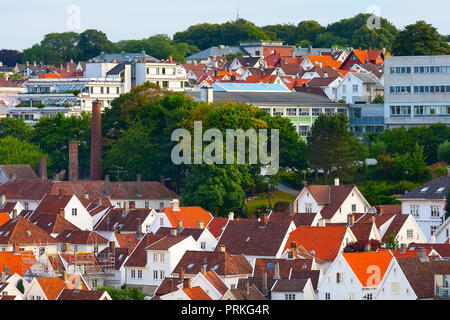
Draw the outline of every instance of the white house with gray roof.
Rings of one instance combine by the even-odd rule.
[[[345,102],[349,104],[362,103],[370,104],[376,96],[378,94],[384,95],[384,88],[378,78],[371,73],[365,73],[349,72],[337,87],[336,90],[336,100],[345,100]]]

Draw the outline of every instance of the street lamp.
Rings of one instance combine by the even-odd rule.
[[[268,208],[271,209],[272,209],[271,200],[271,183],[268,183]]]

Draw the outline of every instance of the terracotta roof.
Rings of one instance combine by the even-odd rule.
[[[370,237],[373,225],[372,221],[369,223],[359,223],[355,224],[351,227],[350,228],[353,233],[359,242],[360,241],[368,241]]]
[[[388,228],[385,232],[382,238],[382,242],[385,242],[389,240],[389,236],[393,233],[394,233],[394,231],[397,236],[399,232],[410,215],[408,214],[396,214],[393,219]]]
[[[378,286],[379,284],[372,281],[372,277],[373,272],[368,271],[371,266],[375,266],[379,269],[380,273],[379,280],[383,279],[385,273],[392,259],[392,255],[389,251],[381,250],[383,251],[371,252],[343,253],[342,255],[349,265],[360,282],[363,287],[367,287]]]
[[[408,249],[410,249],[414,250],[418,248],[422,248],[433,249],[443,258],[450,258],[450,244],[447,243],[443,244],[434,244],[426,243],[428,244],[418,243],[413,243],[409,244]]]
[[[165,208],[160,212],[164,212],[171,223],[172,227],[176,227],[179,219],[181,220],[184,228],[196,228],[197,224],[197,221],[203,221],[205,226],[211,221],[213,217],[209,212],[204,209],[200,207],[180,207],[180,211],[175,211],[170,207],[167,208]]]
[[[178,278],[170,277],[166,276],[156,290],[154,294],[157,299],[161,296],[178,290],[178,285],[183,285],[183,281]]]
[[[57,277],[49,277],[45,278],[36,278],[37,281],[48,300],[56,300],[56,299],[61,292],[65,287],[66,286],[64,282],[61,278]]]
[[[137,239],[135,234],[122,234],[117,232],[113,232],[120,248],[127,248],[129,251],[131,253],[139,242],[139,240]]]
[[[245,279],[239,279],[238,286],[238,288],[231,290],[230,291],[236,300],[242,300],[240,301],[247,300],[253,301],[258,300],[266,300],[268,299],[261,294],[261,293],[252,281],[249,281],[252,283],[249,285],[249,289],[248,292],[245,288]]]
[[[397,258],[410,257],[417,257],[418,255],[417,250],[405,250],[405,252],[403,252],[400,250],[390,250],[393,255]],[[433,249],[427,249],[426,253],[428,257],[431,254],[432,250]]]
[[[119,270],[125,261],[131,251],[127,248],[117,248],[111,249],[110,247],[106,247],[105,249],[98,253],[97,258],[99,265],[104,269],[110,269],[112,265],[115,270]]]
[[[80,229],[67,220],[62,216],[58,214],[42,214],[38,215],[32,215],[29,219],[30,221],[43,230],[50,234],[63,232],[65,230],[70,231],[80,230]]]
[[[253,270],[251,266],[243,255],[231,255],[226,252],[214,251],[186,251],[185,253],[176,266],[173,271],[174,274],[179,274],[181,269],[184,268],[186,274],[194,275],[200,272],[205,264],[207,270],[214,270],[217,274],[221,276],[240,275],[251,274]]]
[[[397,258],[398,263],[415,293],[418,299],[429,299],[434,297],[435,290],[434,285],[434,274],[450,274],[450,261],[446,261],[430,260],[426,262],[422,262],[419,257],[407,257],[405,258]]]
[[[10,220],[10,217],[8,213],[4,212],[0,212],[0,226],[1,226]]]
[[[213,236],[217,239],[221,236],[224,229],[229,219],[225,218],[214,217],[206,227],[207,227]]]
[[[185,237],[192,236],[196,242],[204,231],[204,229],[184,228],[179,231],[177,231],[177,235],[187,236]],[[160,235],[170,235],[173,228],[160,227],[155,234]]]
[[[218,248],[222,245],[225,245],[227,251],[231,254],[240,254],[260,256],[275,256],[279,250],[292,222],[289,221],[269,222],[264,226],[261,225],[261,222],[252,220],[233,220],[228,222],[227,226],[222,235],[216,248]],[[270,238],[270,242],[266,240]]]
[[[314,220],[314,219],[318,213],[299,213],[291,214],[288,212],[272,212],[269,217],[269,221],[293,221],[296,227],[303,226],[311,226]]]
[[[307,55],[307,57],[312,64],[317,67],[318,66],[322,65],[322,67],[328,66],[337,69],[341,66],[341,62],[335,60],[330,56],[323,56],[311,55]]]
[[[117,228],[122,232],[136,232],[150,213],[152,211],[149,209],[132,209],[127,212],[123,209],[119,208],[108,210],[99,222],[95,225],[94,230],[99,231],[113,231]]]
[[[293,260],[281,259],[266,259],[256,258],[252,277],[261,278],[263,273],[267,273],[269,279],[274,277],[275,266],[277,262],[279,266],[279,274],[282,279],[289,279],[291,272],[305,270],[310,270],[312,265],[312,260],[308,259],[297,259]]]
[[[303,246],[308,252],[315,251],[315,256],[322,260],[334,260],[338,253],[347,230],[347,226],[333,226],[317,227],[301,226],[289,234],[289,238],[284,249],[291,247],[292,242],[295,242],[297,246]]]
[[[17,218],[9,221],[0,227],[0,243],[5,244],[31,244],[35,243],[50,244],[56,244],[60,242],[52,237],[46,232],[32,223],[28,220],[20,216]]]
[[[201,287],[197,286],[197,287],[190,288],[186,288],[182,289],[186,295],[191,299],[189,300],[212,300],[211,298]]]
[[[15,201],[13,202],[6,202],[0,210],[0,212],[4,212],[10,214],[10,216],[14,209],[14,208],[17,204],[17,202]]]
[[[45,194],[49,193],[52,187],[52,182],[48,180],[22,179],[14,179],[16,180],[6,182],[0,186],[0,194],[4,194],[7,199],[12,199],[41,200]]]
[[[56,238],[58,240],[62,243],[79,244],[108,244],[109,240],[105,238],[92,231],[74,230],[76,231],[70,230],[65,230],[60,233]]]
[[[14,174],[16,179],[38,179],[37,175],[31,167],[30,165],[26,164],[2,164],[1,166],[0,164],[0,169],[2,169],[9,178],[13,174]]]
[[[85,290],[67,289],[63,289],[61,293],[59,295],[57,299],[58,300],[100,300],[100,299],[105,292],[106,291],[95,291]],[[105,299],[108,300],[110,299]]]
[[[375,206],[376,209],[379,214],[398,214],[402,213],[402,208],[401,204],[399,205],[379,205]]]
[[[89,252],[83,253],[84,252],[70,253],[64,252],[59,254],[59,257],[65,261],[66,263],[78,265],[83,265],[85,272],[94,273],[98,273],[102,272],[102,269],[99,264],[98,261],[95,256],[94,253]]]
[[[1,295],[0,298],[0,300],[15,300],[16,296],[8,295]]]
[[[173,246],[177,244],[187,238],[189,236],[179,235],[174,236],[170,235],[165,235],[164,237],[159,240],[158,240],[144,248],[147,250],[167,250],[171,248]]]
[[[35,257],[32,251],[19,251],[19,254],[16,254],[12,251],[0,251],[0,272],[4,272],[4,267],[9,267],[9,273],[12,274],[16,273],[21,276],[34,264]]]
[[[146,233],[137,245],[133,251],[130,255],[125,264],[125,267],[145,267],[147,263],[147,255],[145,249],[147,247],[151,244],[167,236],[162,235],[157,235]]]
[[[383,225],[386,223],[396,215],[394,214],[389,214],[385,213],[387,214],[365,214],[358,218],[355,217],[355,224],[358,224],[363,223],[363,224],[372,222],[372,219],[375,218],[375,224],[378,229]]]
[[[218,276],[216,272],[212,270],[211,270],[201,274],[207,279],[207,281],[210,283],[220,292],[222,296],[228,291],[228,287],[225,284]]]
[[[307,185],[306,187],[311,194],[318,203],[324,206],[320,212],[322,217],[325,219],[331,219],[342,204],[347,198],[355,186],[351,185],[330,186],[328,185]]]
[[[34,211],[33,216],[41,214],[59,214],[60,210],[65,208],[68,204],[71,199],[72,199],[73,195],[45,195],[38,205]]]
[[[308,280],[309,279],[279,279],[281,280],[277,280],[271,290],[273,292],[303,292],[305,287]]]

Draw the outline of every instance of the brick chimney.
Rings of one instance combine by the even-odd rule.
[[[196,224],[197,229],[204,229],[204,221],[200,220],[202,221],[197,221]]]
[[[7,195],[3,194],[1,196],[1,201],[0,206],[3,207],[5,205],[6,201],[6,196]]]
[[[279,262],[276,262],[274,266],[274,274],[273,279],[276,280],[281,279],[280,272]]]
[[[64,208],[60,208],[59,211],[59,216],[63,218],[64,218],[65,214]]]
[[[181,232],[182,228],[183,230],[183,225],[182,220],[178,220],[177,223],[177,228],[176,228],[178,232]]]
[[[179,281],[184,281],[185,271],[183,267],[180,269],[179,277]]]
[[[47,161],[45,156],[43,156],[40,158],[39,167],[39,179],[43,180],[47,180]]]
[[[107,197],[109,194],[109,183],[110,185],[109,175],[105,175],[104,186],[104,193]]]
[[[406,243],[401,243],[400,248],[401,246],[401,253],[405,253],[406,251]]]
[[[20,249],[19,244],[13,244],[13,254],[16,255],[20,255]]]
[[[191,288],[191,280],[189,279],[184,279],[183,282],[183,288]]]
[[[74,141],[70,141],[69,144],[69,180],[72,181],[77,181],[78,179],[79,172],[78,155],[78,142]]]
[[[101,121],[101,104],[99,100],[92,101],[92,118],[91,141],[91,152],[90,175],[90,180],[102,180],[102,171],[101,167],[102,151],[102,144]]]
[[[261,216],[261,220],[260,222],[261,226],[265,226],[267,224],[268,220],[268,215],[266,214],[262,214]]]
[[[136,192],[138,196],[142,196],[142,187],[141,178],[141,174],[137,174],[136,179]]]
[[[266,272],[262,274],[262,295],[266,296],[268,293],[268,280],[267,276],[268,278],[267,272]]]
[[[109,248],[110,250],[114,250],[115,248],[115,241],[109,241]]]

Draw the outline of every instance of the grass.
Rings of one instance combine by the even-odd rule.
[[[247,202],[246,205],[249,218],[253,217],[257,218],[255,214],[257,209],[264,205],[268,208],[268,197],[267,193],[262,193],[264,194],[259,194],[257,195],[257,199]],[[278,190],[274,192],[273,197],[271,197],[271,201],[272,207],[278,202],[280,201],[284,201],[291,202],[294,200],[295,196],[288,193],[282,192]]]

